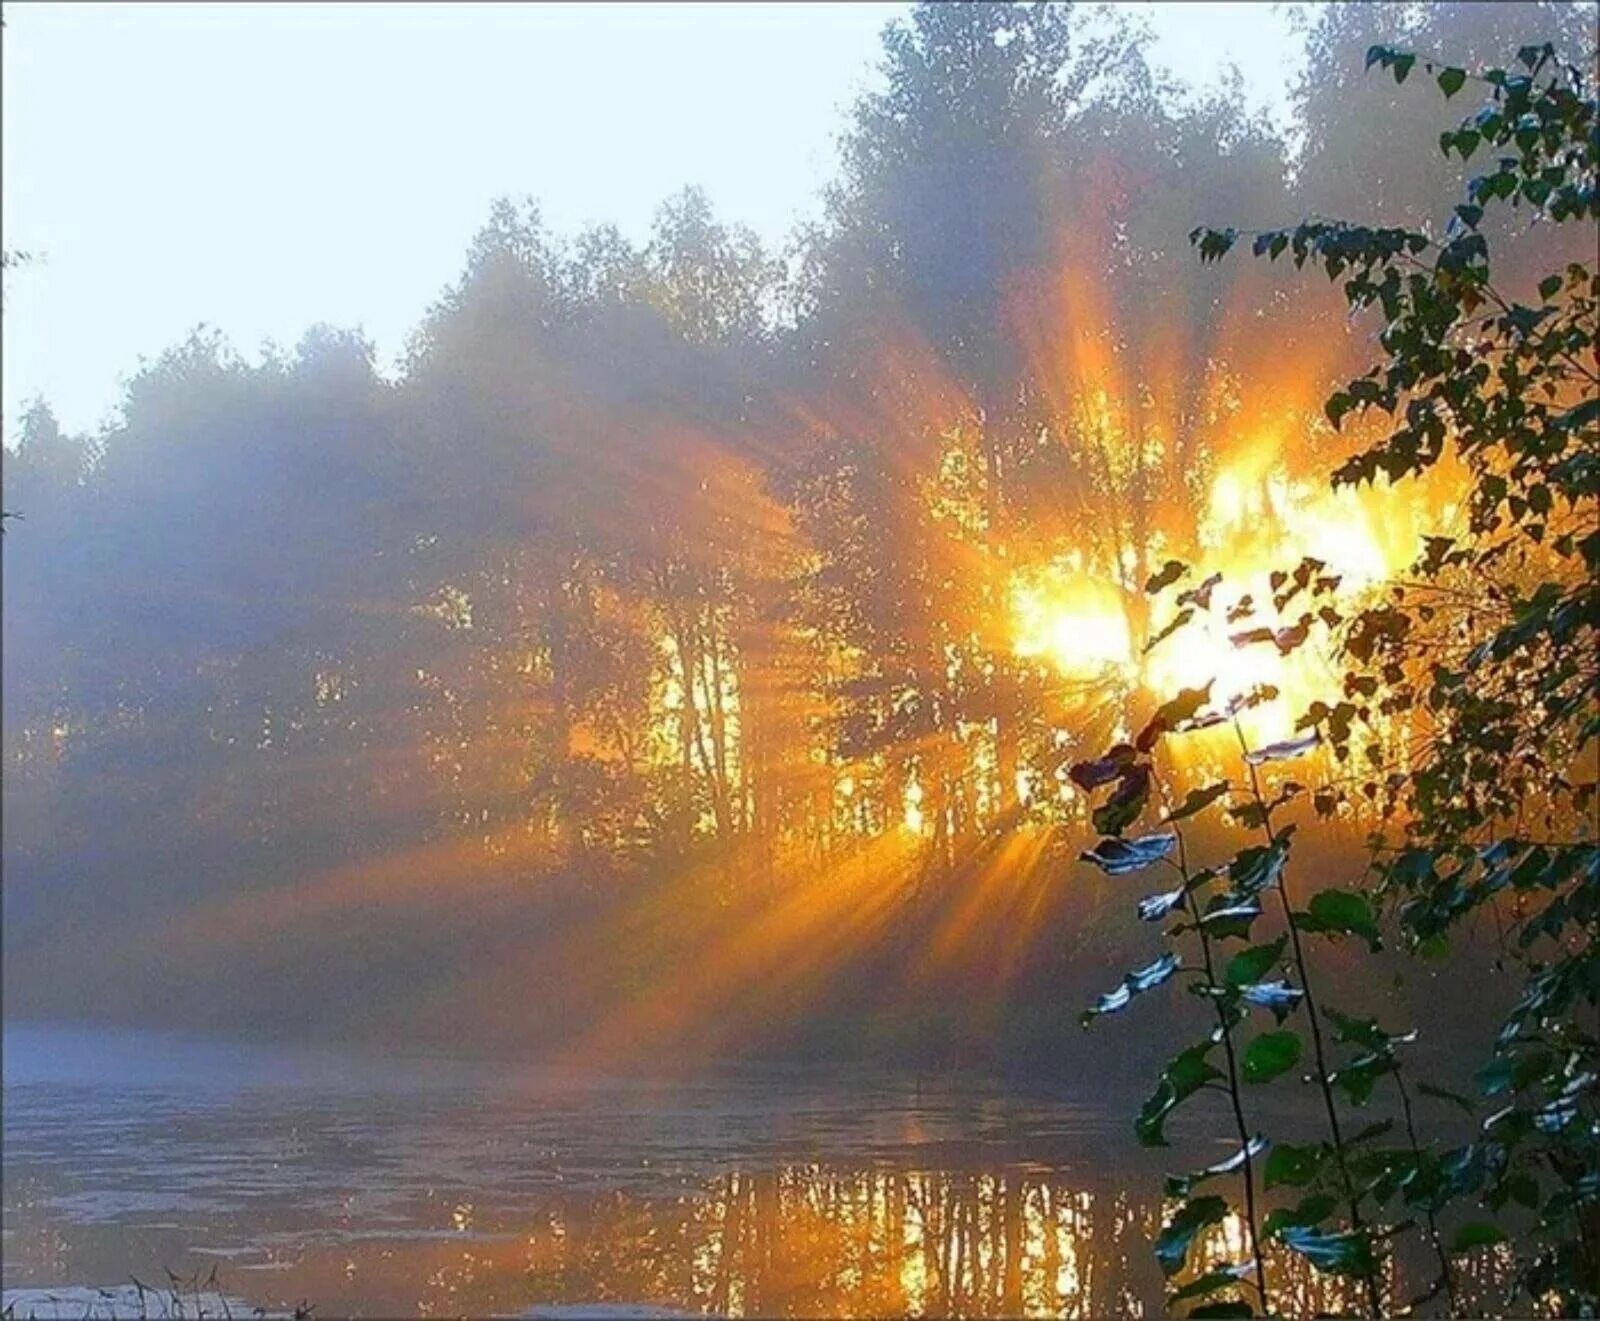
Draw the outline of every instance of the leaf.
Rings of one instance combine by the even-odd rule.
[[[1093,850],[1086,850],[1080,853],[1080,860],[1092,863],[1110,876],[1119,876],[1133,873],[1155,864],[1170,853],[1176,845],[1177,837],[1173,832],[1149,835],[1130,840],[1117,836],[1103,838]]]
[[[1118,783],[1118,787],[1102,806],[1091,812],[1091,820],[1096,830],[1107,836],[1117,835],[1140,816],[1148,799],[1152,775],[1148,766],[1140,764],[1129,768]]]
[[[1372,1274],[1376,1266],[1370,1245],[1364,1233],[1350,1232],[1324,1234],[1305,1226],[1289,1226],[1280,1233],[1279,1238],[1288,1247],[1306,1258],[1315,1268],[1326,1273],[1364,1277]]]
[[[1274,941],[1250,947],[1233,956],[1225,969],[1224,981],[1227,986],[1238,987],[1259,981],[1277,962],[1281,956],[1287,940],[1287,936],[1281,936]]]
[[[1115,746],[1101,758],[1079,762],[1071,766],[1068,773],[1073,783],[1086,792],[1120,779],[1136,759],[1136,750],[1129,744],[1120,744]]]
[[[1439,71],[1436,82],[1447,100],[1462,88],[1466,80],[1466,74],[1464,70],[1456,67],[1448,67]]]
[[[1188,1175],[1168,1176],[1165,1184],[1168,1197],[1179,1198],[1187,1197],[1194,1187],[1207,1180],[1232,1173],[1242,1168],[1248,1158],[1252,1160],[1269,1146],[1268,1139],[1258,1135],[1251,1139],[1247,1147],[1242,1147],[1232,1155],[1200,1171]]]
[[[1189,572],[1189,565],[1174,559],[1168,559],[1158,571],[1148,579],[1144,587],[1145,593],[1151,595],[1157,594]]]
[[[1226,1218],[1228,1207],[1223,1197],[1210,1195],[1187,1201],[1163,1227],[1155,1241],[1154,1252],[1163,1272],[1169,1278],[1182,1270],[1190,1247],[1201,1232],[1211,1225],[1222,1223]]]
[[[1250,926],[1262,911],[1259,901],[1252,897],[1242,900],[1234,896],[1222,895],[1213,900],[1200,920],[1213,939],[1241,938],[1248,939]]]
[[[1181,723],[1188,721],[1208,702],[1213,681],[1208,681],[1202,688],[1182,689],[1170,700],[1158,709],[1136,739],[1136,745],[1139,751],[1148,752],[1163,733],[1173,730]]]
[[[1476,1221],[1462,1225],[1457,1231],[1452,1242],[1452,1252],[1466,1252],[1481,1246],[1493,1245],[1505,1241],[1506,1236],[1497,1226],[1488,1222]]]
[[[1222,573],[1214,573],[1195,587],[1181,592],[1175,599],[1179,606],[1192,604],[1202,609],[1209,610],[1213,592],[1222,581]]]
[[[1245,985],[1240,989],[1240,998],[1245,1002],[1255,1006],[1269,1008],[1279,1023],[1283,1022],[1291,1011],[1304,997],[1304,991],[1282,980]]]
[[[1150,990],[1168,980],[1181,964],[1179,955],[1168,953],[1144,968],[1126,974],[1122,983],[1112,991],[1099,997],[1094,1006],[1080,1014],[1080,1023],[1086,1027],[1096,1017],[1119,1011],[1130,1003],[1133,995]]]
[[[1328,1080],[1346,1092],[1354,1105],[1361,1106],[1367,1102],[1378,1078],[1396,1069],[1398,1064],[1393,1054],[1388,1052],[1368,1052],[1331,1074]]]
[[[1287,860],[1293,827],[1285,829],[1270,845],[1252,846],[1242,850],[1230,861],[1228,871],[1230,883],[1240,897],[1251,897],[1262,892],[1274,884],[1281,874]]]
[[[1381,938],[1370,903],[1364,895],[1337,889],[1326,889],[1311,897],[1307,912],[1296,917],[1296,924],[1304,931],[1350,934],[1362,936],[1374,952],[1382,947]]]
[[[1269,1214],[1262,1225],[1263,1237],[1280,1236],[1284,1229],[1295,1226],[1311,1227],[1321,1223],[1333,1212],[1337,1204],[1336,1198],[1330,1194],[1314,1194],[1305,1198],[1293,1208],[1278,1208]],[[1287,1184],[1293,1180],[1282,1180]]]
[[[1160,921],[1175,909],[1183,905],[1186,891],[1181,887],[1175,890],[1149,895],[1138,901],[1137,910],[1139,918],[1144,921]]]
[[[1167,1146],[1163,1129],[1165,1118],[1181,1103],[1199,1091],[1208,1083],[1224,1076],[1207,1058],[1215,1043],[1206,1041],[1182,1051],[1167,1064],[1154,1092],[1144,1103],[1135,1121],[1135,1133],[1143,1146]]]
[[[1193,816],[1215,802],[1229,791],[1230,785],[1225,781],[1214,784],[1203,789],[1191,789],[1181,804],[1162,819],[1162,824],[1169,824]]]
[[[1294,1067],[1301,1058],[1302,1044],[1298,1034],[1287,1029],[1265,1033],[1255,1038],[1246,1049],[1241,1064],[1241,1072],[1245,1081],[1258,1084],[1269,1082]]]
[[[1319,744],[1321,740],[1320,732],[1314,730],[1300,738],[1277,742],[1245,754],[1245,761],[1253,766],[1293,759],[1304,754]]]
[[[1168,637],[1183,627],[1193,618],[1194,612],[1193,607],[1186,606],[1179,610],[1171,621],[1145,643],[1143,651],[1147,654]]]
[[[1554,296],[1560,289],[1562,285],[1562,277],[1558,275],[1550,275],[1540,282],[1538,289],[1541,298],[1548,300]]]
[[[1220,1289],[1235,1286],[1240,1278],[1253,1270],[1253,1262],[1214,1267],[1168,1295],[1167,1304],[1169,1308],[1180,1302],[1213,1293]],[[1218,1304],[1229,1306],[1233,1304]],[[1248,1311],[1242,1315],[1249,1315]]]
[[[1264,1173],[1264,1186],[1269,1189],[1280,1185],[1303,1186],[1311,1182],[1329,1153],[1328,1144],[1318,1143],[1300,1146],[1280,1143],[1274,1147],[1267,1160]]]

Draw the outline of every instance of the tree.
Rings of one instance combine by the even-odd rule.
[[[1336,484],[1412,480],[1454,452],[1469,473],[1466,525],[1458,535],[1430,537],[1410,581],[1337,625],[1350,668],[1339,707],[1314,706],[1303,723],[1325,731],[1341,758],[1362,750],[1367,767],[1348,794],[1382,803],[1404,828],[1402,839],[1376,838],[1383,864],[1378,894],[1397,898],[1402,932],[1420,953],[1437,952],[1479,908],[1511,921],[1504,957],[1522,967],[1522,993],[1479,1077],[1485,1095],[1501,1105],[1444,1175],[1446,1193],[1478,1196],[1495,1211],[1517,1202],[1533,1211],[1534,1246],[1520,1276],[1533,1298],[1554,1297],[1565,1313],[1592,1309],[1600,1297],[1600,1147],[1592,1134],[1600,1049],[1591,1027],[1600,996],[1594,925],[1600,916],[1600,849],[1592,831],[1600,698],[1600,535],[1595,450],[1600,441],[1600,281],[1592,257],[1600,212],[1600,113],[1589,69],[1561,61],[1552,43],[1523,45],[1515,66],[1475,72],[1392,46],[1374,45],[1365,58],[1403,82],[1415,71],[1450,97],[1470,82],[1488,93],[1481,110],[1438,138],[1442,153],[1493,165],[1470,179],[1442,239],[1414,229],[1319,221],[1253,235],[1255,254],[1321,267],[1356,311],[1382,311],[1381,361],[1327,400],[1329,421],[1371,411],[1388,417],[1381,439],[1352,456],[1333,474]],[[1484,221],[1495,210],[1523,210],[1585,233],[1588,258],[1548,272],[1526,302],[1499,285]],[[1201,229],[1194,236],[1204,258],[1220,258],[1240,236]],[[1406,744],[1381,740],[1385,725],[1408,732]],[[1360,725],[1380,736],[1361,747]]]

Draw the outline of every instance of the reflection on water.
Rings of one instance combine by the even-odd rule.
[[[182,1062],[188,1073],[92,1080],[80,1034],[34,1035],[25,1067],[8,1031],[5,1106],[5,1287],[102,1286],[211,1268],[234,1296],[277,1310],[308,1298],[322,1314],[597,1315],[624,1305],[731,1315],[913,1314],[1098,1316],[1160,1313],[1162,1285],[1148,1246],[1159,1221],[1158,1171],[1123,1134],[1124,1121],[1059,1100],[1010,1098],[997,1090],[788,1073],[677,1085],[450,1075],[433,1069],[362,1077],[270,1056]],[[1278,1287],[1299,1313],[1341,1309],[1349,1291],[1292,1263],[1274,1260]],[[1220,1225],[1202,1249],[1207,1258],[1241,1255],[1240,1225]]]

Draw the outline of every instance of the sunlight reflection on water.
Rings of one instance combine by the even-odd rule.
[[[130,1276],[217,1272],[229,1294],[278,1311],[311,1299],[321,1314],[620,1315],[932,1314],[1094,1316],[1160,1313],[1161,1285],[1148,1244],[1159,1222],[1159,1164],[1135,1147],[1117,1108],[1091,1109],[1060,1099],[1008,1096],[995,1087],[786,1069],[675,1083],[557,1079],[435,1062],[362,1065],[257,1047],[220,1047],[143,1036],[112,1045],[97,1034],[6,1030],[5,1126],[5,1288],[124,1285]],[[1338,1285],[1280,1265],[1297,1310],[1339,1309]],[[1205,1251],[1223,1253],[1240,1227],[1222,1225]],[[190,1082],[201,1068],[233,1073]]]

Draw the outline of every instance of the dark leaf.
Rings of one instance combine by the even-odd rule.
[[[1155,1241],[1154,1251],[1163,1272],[1169,1278],[1183,1269],[1190,1247],[1201,1232],[1212,1225],[1222,1223],[1226,1217],[1228,1209],[1226,1201],[1219,1196],[1209,1195],[1186,1202],[1163,1227]]]
[[[1176,845],[1177,837],[1174,833],[1161,833],[1130,839],[1115,837],[1103,838],[1095,848],[1081,852],[1080,860],[1092,863],[1109,875],[1121,876],[1145,869],[1166,857]]]
[[[1317,1269],[1325,1273],[1364,1277],[1373,1273],[1376,1265],[1370,1244],[1364,1233],[1350,1232],[1324,1234],[1306,1226],[1289,1226],[1280,1233],[1279,1238],[1286,1246],[1303,1256]]]
[[[1151,773],[1148,766],[1138,763],[1127,770],[1118,783],[1117,787],[1105,803],[1091,813],[1091,820],[1096,830],[1107,837],[1117,835],[1140,816],[1148,799],[1151,783]]]
[[[1161,568],[1147,580],[1144,589],[1147,594],[1155,595],[1189,572],[1189,566],[1178,560],[1168,559]]]
[[[1250,765],[1257,765],[1288,760],[1302,755],[1318,745],[1321,736],[1316,730],[1302,737],[1274,743],[1247,753],[1245,759]]]
[[[1135,1122],[1135,1132],[1141,1144],[1147,1146],[1165,1146],[1164,1120],[1171,1111],[1210,1082],[1223,1077],[1222,1072],[1212,1065],[1207,1058],[1215,1043],[1206,1041],[1185,1050],[1173,1058],[1166,1066],[1155,1090],[1142,1106]]]
[[[1120,744],[1112,748],[1103,758],[1075,763],[1069,770],[1069,778],[1081,789],[1087,792],[1121,778],[1136,760],[1136,752],[1132,745]]]
[[[1274,884],[1282,873],[1288,855],[1292,831],[1286,828],[1270,845],[1252,846],[1240,851],[1230,862],[1228,871],[1231,885],[1238,895],[1245,897],[1257,895]]]
[[[1427,1082],[1418,1082],[1417,1087],[1418,1093],[1440,1100],[1447,1101],[1462,1109],[1466,1113],[1470,1115],[1474,1112],[1474,1106],[1470,1100],[1458,1093]]]
[[[1230,787],[1227,782],[1220,782],[1202,789],[1191,789],[1182,803],[1163,818],[1162,824],[1169,824],[1190,817],[1203,810],[1228,792]]]
[[[1191,719],[1209,699],[1212,682],[1208,681],[1203,687],[1194,689],[1183,689],[1174,697],[1158,709],[1135,741],[1139,751],[1148,752],[1163,733],[1174,730],[1178,725]]]
[[[1202,609],[1209,610],[1213,592],[1222,581],[1222,574],[1214,573],[1196,586],[1180,593],[1175,599],[1179,606],[1192,604]]]
[[[1498,1227],[1488,1222],[1476,1221],[1462,1225],[1457,1231],[1452,1241],[1452,1252],[1466,1252],[1478,1247],[1496,1244],[1505,1241],[1506,1236]]]
[[[1264,1175],[1265,1187],[1270,1188],[1282,1185],[1303,1186],[1311,1182],[1329,1154],[1328,1145],[1321,1143],[1299,1146],[1280,1143],[1274,1147],[1267,1160]]]
[[[1336,1198],[1328,1194],[1312,1194],[1292,1208],[1280,1208],[1270,1213],[1262,1224],[1263,1237],[1275,1237],[1291,1226],[1314,1227],[1331,1215],[1337,1204]],[[1282,1183],[1294,1183],[1293,1179],[1283,1179]]]

